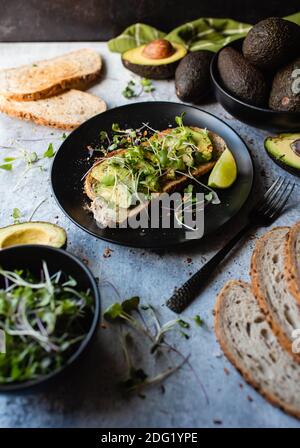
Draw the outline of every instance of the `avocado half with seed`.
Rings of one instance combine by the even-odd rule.
[[[300,133],[295,134],[282,134],[276,137],[270,137],[266,138],[264,145],[267,152],[270,157],[280,166],[284,169],[296,175],[300,176]]]
[[[14,224],[6,227],[0,228],[0,249],[2,249],[17,245],[36,244],[47,245],[58,248],[65,248],[67,244],[67,235],[64,229],[54,224],[46,222],[23,222],[25,223]]]
[[[153,79],[165,79],[173,77],[177,66],[180,60],[186,55],[187,51],[183,44],[169,42],[167,39],[157,39],[147,44],[131,49],[122,54],[122,62],[125,67],[136,74],[143,77]]]

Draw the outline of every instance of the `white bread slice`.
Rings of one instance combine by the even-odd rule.
[[[0,70],[0,94],[8,98],[20,101],[36,100],[58,94],[65,90],[73,88],[82,89],[86,88],[99,77],[101,70],[102,63],[100,55],[92,49],[80,49],[57,57],[22,66],[15,68]]]
[[[78,90],[73,89],[58,95],[44,99],[33,101],[20,101],[10,100],[0,95],[0,111],[12,116],[25,120],[30,120],[38,124],[67,130],[71,130],[77,127],[88,119],[106,110],[106,104],[101,98]]]
[[[279,227],[273,229],[258,239],[255,249],[252,256],[251,267],[251,276],[253,292],[257,299],[259,304],[279,341],[283,348],[289,352],[297,362],[300,362],[300,355],[292,353],[292,344],[293,340],[292,333],[294,329],[300,329],[300,307],[288,290],[287,284],[284,273],[285,265],[285,240],[289,231],[289,227]]]
[[[285,246],[285,275],[287,284],[289,291],[294,297],[296,301],[300,304],[300,221],[291,228],[287,236]]]
[[[253,386],[256,390],[272,403],[295,417],[300,418],[300,367],[280,345],[260,309],[249,284],[239,281],[230,281],[223,288],[218,296],[215,308],[215,333],[222,349],[227,357],[243,376],[247,382]]]

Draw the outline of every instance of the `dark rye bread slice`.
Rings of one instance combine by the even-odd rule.
[[[101,56],[93,50],[85,48],[70,52],[57,57],[14,68],[0,70],[0,94],[9,99],[20,101],[27,101],[41,99],[56,95],[68,89],[77,89],[82,90],[86,88],[99,78],[102,65]]]
[[[95,201],[91,208],[95,217],[96,211],[99,207],[97,207],[97,196],[94,191],[93,187],[94,181],[92,174],[92,168],[104,162],[105,158],[96,162],[85,178],[84,187],[85,194],[88,196],[91,201]],[[181,188],[189,181],[189,177],[183,175],[174,181],[167,180],[163,185],[162,193],[170,193]],[[218,135],[210,131],[207,131],[213,146],[213,150],[217,159],[226,148],[226,142]],[[122,219],[118,220],[118,224],[129,218],[138,214],[149,205],[149,201],[147,201],[133,208],[129,209],[126,214],[123,209]],[[210,171],[215,164],[215,160],[211,162],[203,163],[198,167],[191,171],[191,173],[195,178],[199,178]],[[124,153],[127,149],[118,149],[120,150],[112,151],[106,158],[107,158]],[[161,132],[161,134],[170,132],[170,128]],[[158,194],[152,195],[159,199],[159,192]],[[193,127],[194,130],[200,130],[200,128]],[[100,207],[102,207],[101,203]]]
[[[289,291],[284,273],[285,267],[285,242],[289,231],[289,227],[276,227],[258,239],[252,256],[251,265],[251,277],[253,293],[257,299],[259,304],[279,341],[283,348],[289,352],[296,362],[300,362],[300,355],[292,352],[292,344],[294,340],[292,336],[293,330],[300,329],[300,308],[293,296]]]
[[[71,130],[77,127],[85,121],[94,116],[106,110],[106,104],[102,99],[94,95],[77,90],[73,89],[52,97],[33,101],[18,101],[7,99],[0,95],[0,111],[10,116],[26,120],[32,121],[38,124],[66,130]]]
[[[300,305],[300,221],[292,227],[288,233],[285,244],[285,275],[287,284],[289,291]]]
[[[260,309],[249,284],[239,281],[229,281],[219,293],[215,307],[215,333],[222,349],[229,360],[243,376],[247,382],[251,385],[262,395],[274,405],[279,407],[286,412],[300,419],[300,367],[280,345]]]

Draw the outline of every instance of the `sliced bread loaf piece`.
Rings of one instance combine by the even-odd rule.
[[[285,265],[285,241],[290,228],[287,227],[279,227],[273,229],[258,239],[251,261],[251,276],[253,292],[257,299],[259,304],[283,348],[287,350],[294,358],[298,362],[300,362],[300,356],[292,352],[292,345],[293,339],[292,334],[294,329],[300,329],[300,307],[288,289],[284,273]]]
[[[106,104],[101,98],[78,90],[73,89],[58,95],[44,99],[33,101],[18,101],[7,99],[0,95],[0,111],[12,116],[25,120],[31,120],[38,124],[67,130],[71,130],[77,127],[88,119],[106,110]]]
[[[81,49],[53,58],[15,68],[0,70],[0,94],[8,98],[20,101],[34,100],[44,98],[58,94],[65,90],[73,88],[82,89],[86,88],[99,77],[101,69],[102,62],[99,54],[93,50],[89,49]]]
[[[227,357],[250,384],[260,393],[272,403],[295,417],[300,418],[300,367],[280,345],[260,309],[249,284],[239,281],[230,281],[223,288],[219,294],[215,309],[215,332],[222,349]]]
[[[286,280],[289,291],[294,297],[296,301],[300,304],[300,221],[292,227],[288,233],[286,240],[285,247],[285,272]]]

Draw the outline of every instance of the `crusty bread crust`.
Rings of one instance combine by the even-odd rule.
[[[37,124],[66,130],[70,130],[74,129],[91,117],[106,110],[106,104],[102,99],[86,92],[73,89],[53,97],[32,101],[18,101],[7,99],[0,95],[0,111],[10,116],[29,121],[33,121]]]
[[[89,49],[81,49],[50,59],[36,62],[35,64],[25,65],[20,67],[2,70],[0,72],[0,94],[9,99],[20,101],[31,101],[50,97],[72,88],[80,90],[86,89],[100,77],[102,62],[100,55],[93,50]]]
[[[291,347],[291,340],[287,337],[285,333],[282,329],[280,325],[273,319],[264,294],[261,289],[259,280],[259,276],[258,257],[260,253],[263,249],[266,241],[271,233],[279,229],[290,229],[287,227],[277,227],[272,229],[257,240],[255,248],[252,255],[250,273],[252,285],[252,289],[255,296],[261,309],[264,313],[268,322],[282,347],[290,354],[297,363],[300,363],[300,355],[292,352]]]
[[[300,260],[297,260],[296,247],[296,242],[299,237],[300,229],[300,221],[293,226],[292,226],[287,236],[285,246],[285,277],[289,291],[294,297],[296,301],[300,304],[300,277],[299,266]]]
[[[243,377],[249,385],[250,385],[273,405],[279,408],[285,412],[299,419],[300,419],[300,412],[291,405],[283,402],[277,396],[266,391],[261,386],[253,377],[251,374],[243,364],[240,359],[236,358],[226,343],[226,336],[222,330],[222,326],[223,314],[226,298],[231,288],[237,286],[248,289],[250,294],[254,294],[253,293],[249,284],[242,281],[232,280],[225,284],[219,293],[215,304],[214,313],[215,317],[214,322],[215,335],[225,355],[228,359]]]

